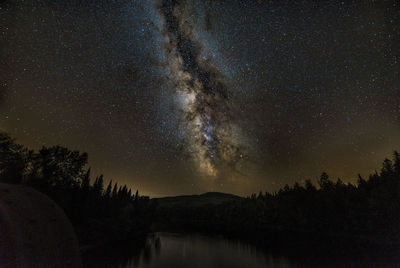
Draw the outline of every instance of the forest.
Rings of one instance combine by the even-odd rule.
[[[103,175],[98,176],[92,182],[91,170],[87,167],[88,155],[59,146],[49,147],[43,147],[36,152],[16,143],[7,133],[0,133],[0,182],[7,183],[28,185],[47,195],[52,199],[63,209],[70,220],[74,228],[81,247],[119,243],[131,240],[141,240],[145,238],[150,229],[154,211],[154,204],[148,197],[139,195],[138,190],[134,193],[125,185],[119,185],[110,181],[105,188]]]
[[[340,180],[332,181],[326,173],[322,173],[316,185],[307,179],[303,185],[296,183],[291,186],[287,185],[275,193],[262,192],[243,198],[233,198],[229,201],[218,204],[211,203],[200,206],[189,206],[185,204],[178,206],[167,206],[159,207],[156,214],[156,223],[162,230],[196,232],[208,234],[221,234],[229,237],[248,240],[266,247],[273,247],[304,244],[317,245],[323,245],[329,248],[367,247],[378,248],[382,250],[397,249],[400,241],[400,156],[399,152],[393,152],[393,160],[385,159],[380,170],[366,178],[359,176],[356,185],[345,183]]]
[[[383,246],[398,246],[400,238],[400,154],[394,151],[392,160],[385,159],[380,170],[366,178],[359,176],[357,184],[345,183],[340,180],[332,181],[326,173],[322,173],[316,185],[308,179],[302,184],[287,185],[275,193],[263,192],[244,198],[236,198],[226,195],[227,201],[216,203],[206,203],[195,206],[157,206],[157,200],[134,193],[126,185],[122,186],[110,181],[105,188],[102,174],[93,180],[87,167],[88,155],[59,146],[43,147],[36,152],[16,143],[7,133],[0,133],[0,182],[29,185],[52,198],[65,212],[71,221],[81,245],[111,244],[119,241],[143,238],[150,232],[163,231],[196,232],[210,234],[217,234],[251,241],[267,246],[275,245],[279,243],[314,243],[341,241],[352,241]]]

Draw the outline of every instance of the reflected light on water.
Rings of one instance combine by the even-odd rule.
[[[239,240],[226,239],[220,236],[213,237],[194,234],[156,233],[150,234],[148,238],[130,245],[123,244],[116,247],[109,247],[88,252],[83,255],[84,267],[93,267],[97,268],[108,267],[131,268],[205,268],[256,268],[260,267],[277,268],[312,267],[399,267],[399,254],[395,254],[394,258],[389,255],[378,258],[373,252],[353,253],[339,250],[339,254],[334,254],[334,248],[327,249],[318,245],[307,247],[302,244],[294,245],[287,244],[279,249],[276,246],[268,249],[255,246]]]
[[[206,267],[215,268],[220,268],[251,267],[255,268],[260,267],[276,267],[280,268],[287,267],[296,267],[283,257],[274,257],[261,251],[250,245],[236,241],[232,241],[217,237],[209,237],[198,235],[188,235],[165,233],[158,233],[147,240],[146,245],[137,258],[133,259],[127,263],[126,268],[140,268],[145,267],[149,268],[168,267],[181,267],[202,268]]]

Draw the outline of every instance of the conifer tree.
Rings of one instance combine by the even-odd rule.
[[[112,181],[111,179],[106,189],[105,193],[105,197],[106,199],[110,199],[111,195],[112,187]]]

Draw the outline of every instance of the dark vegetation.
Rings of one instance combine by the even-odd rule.
[[[86,169],[88,155],[59,146],[51,147],[44,147],[37,152],[30,150],[16,143],[6,133],[0,133],[0,182],[29,185],[50,197],[63,209],[74,227],[81,245],[92,245],[111,244],[132,239],[137,239],[145,237],[150,229],[154,208],[153,202],[147,197],[139,195],[138,190],[134,195],[126,185],[119,186],[111,181],[104,187],[104,179],[102,175],[96,177],[93,183],[91,183],[90,168]]]
[[[241,199],[241,197],[231,194],[215,192],[209,192],[199,195],[189,195],[170,197],[154,198],[157,202],[158,206],[160,209],[172,207],[200,207],[209,204],[220,204],[225,202],[230,201]]]
[[[81,244],[111,244],[116,241],[129,240],[144,236],[150,231],[183,231],[219,234],[260,243],[267,246],[275,246],[279,243],[307,243],[311,241],[321,244],[328,244],[334,241],[356,241],[365,244],[381,245],[383,249],[400,244],[400,153],[394,152],[393,160],[385,159],[381,170],[365,178],[359,177],[357,184],[344,183],[340,180],[332,181],[326,173],[322,173],[317,185],[308,180],[302,185],[296,183],[292,186],[287,185],[276,193],[260,193],[243,198],[228,194],[210,193],[199,195],[153,199],[134,194],[125,186],[109,183],[105,189],[103,176],[99,176],[91,183],[90,169],[86,168],[87,154],[61,147],[44,147],[36,153],[16,143],[8,135],[0,133],[0,181],[8,183],[20,183],[29,185],[48,195],[62,207],[73,224]]]
[[[297,243],[325,244],[352,245],[356,244],[364,246],[369,245],[373,247],[384,245],[383,249],[390,247],[397,248],[400,241],[400,153],[394,152],[393,160],[385,159],[381,170],[371,175],[366,180],[360,176],[356,185],[344,183],[340,180],[332,181],[326,173],[322,173],[316,186],[308,179],[303,186],[296,182],[293,186],[287,185],[276,193],[264,193],[254,194],[246,198],[233,198],[225,202],[206,202],[202,205],[192,206],[186,204],[191,201],[179,202],[180,198],[176,198],[174,206],[163,205],[160,199],[157,214],[156,226],[164,230],[174,230],[218,234],[249,240],[274,247],[278,244]]]

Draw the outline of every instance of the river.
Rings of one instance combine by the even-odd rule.
[[[141,247],[134,249],[126,249],[123,254],[120,250],[112,249],[98,253],[92,254],[84,259],[85,267],[155,268],[203,268],[207,267],[212,268],[257,268],[262,267],[281,268],[304,267],[399,267],[397,263],[392,261],[388,262],[379,261],[373,258],[363,257],[358,256],[342,258],[334,257],[319,257],[312,250],[307,253],[293,254],[297,250],[287,249],[291,254],[278,253],[260,249],[247,243],[233,240],[229,240],[221,237],[212,237],[194,234],[156,233],[151,235]]]

